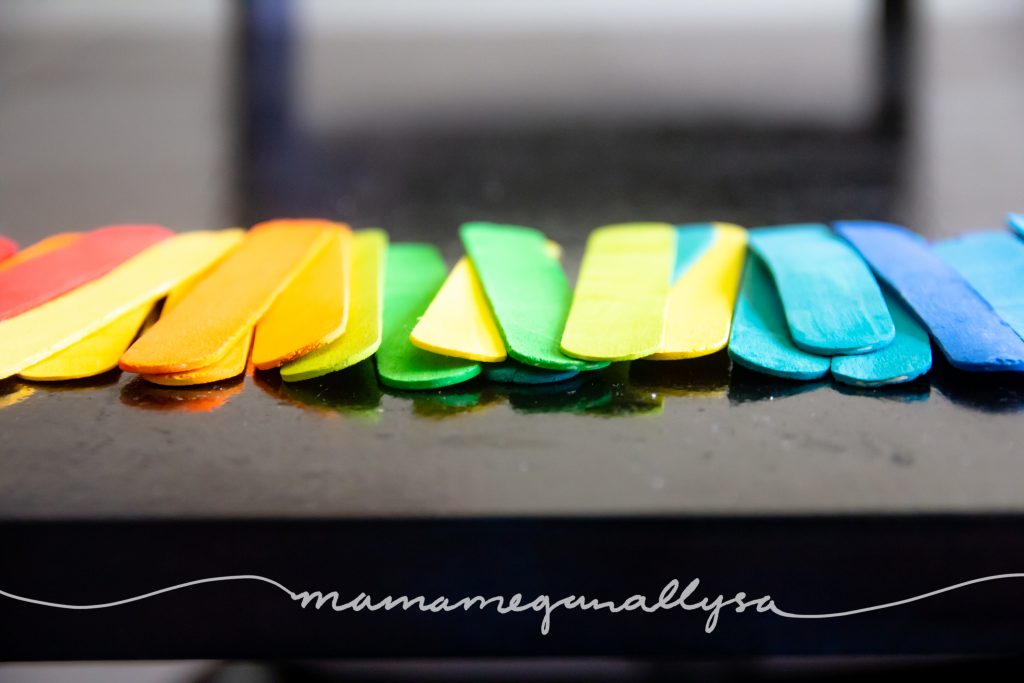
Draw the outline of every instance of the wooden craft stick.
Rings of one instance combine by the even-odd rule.
[[[67,246],[81,239],[83,233],[71,232],[59,233],[42,239],[15,253],[0,263],[0,272],[26,261]]]

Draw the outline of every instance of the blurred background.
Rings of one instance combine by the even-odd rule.
[[[49,233],[121,222],[157,222],[180,230],[241,225],[279,216],[320,216],[388,228],[395,239],[430,239],[456,254],[455,227],[464,220],[481,219],[536,226],[564,244],[571,271],[589,229],[626,220],[731,221],[747,225],[873,217],[901,222],[933,238],[1001,224],[1006,212],[1024,208],[1024,4],[1010,0],[833,0],[725,0],[718,3],[584,0],[334,0],[219,2],[200,0],[4,0],[0,5],[0,231],[26,243]],[[208,663],[144,667],[0,665],[0,681],[127,680],[285,680],[284,673],[253,669],[211,670]],[[587,677],[648,680],[650,669],[613,664],[584,670]],[[508,668],[438,672],[437,676],[498,680]],[[720,680],[759,678],[761,668],[718,673]],[[399,680],[427,670],[415,667],[382,674]],[[341,674],[364,679],[368,671],[357,669]]]

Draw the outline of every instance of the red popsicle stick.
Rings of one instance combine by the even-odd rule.
[[[0,320],[15,316],[101,276],[140,251],[172,235],[172,231],[156,225],[123,225],[101,228],[86,234],[79,240],[67,246],[26,261],[0,272]]]
[[[17,250],[17,244],[11,240],[1,235],[0,236],[0,261],[2,261],[13,255]]]

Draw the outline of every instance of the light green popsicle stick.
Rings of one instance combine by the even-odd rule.
[[[609,226],[597,229],[589,236],[572,304],[561,342],[561,349],[569,355],[583,359],[616,361],[637,359],[658,352],[664,340],[666,307],[676,256],[676,230],[672,225],[656,223],[637,223]]]
[[[283,380],[290,382],[307,380],[350,367],[373,355],[381,344],[384,281],[388,244],[387,232],[377,229],[368,229],[355,232],[353,244],[352,288],[351,288],[347,328],[341,337],[282,367],[280,373]]]
[[[572,298],[571,288],[558,260],[551,255],[549,245],[543,233],[532,228],[484,223],[466,223],[459,231],[466,251],[473,263],[509,356],[525,364],[549,370],[575,371],[596,369],[607,364],[587,362],[567,356],[560,350],[560,341]]]

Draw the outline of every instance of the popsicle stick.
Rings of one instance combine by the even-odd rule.
[[[228,350],[224,357],[209,366],[189,371],[174,373],[142,375],[143,379],[151,383],[163,386],[178,387],[194,386],[227,380],[243,374],[248,367],[254,331],[250,330],[249,334],[246,334]],[[161,314],[166,315],[180,304],[208,273],[204,272],[193,276],[170,291],[163,305]]]
[[[747,237],[744,228],[729,224],[715,223],[711,233],[713,237],[708,247],[677,280],[670,290],[664,342],[659,352],[647,357],[652,360],[670,360],[694,358],[709,355],[723,349],[728,343],[735,304],[746,255]]]
[[[104,276],[27,312],[0,322],[0,379],[16,374],[81,340],[134,309],[163,297],[173,287],[216,262],[238,243],[240,236],[238,231],[186,233],[158,243],[127,261]]]
[[[825,355],[862,353],[882,348],[891,342],[895,334],[895,328],[877,283],[867,265],[854,249],[831,233],[826,225],[805,224],[773,228],[764,228],[750,231],[750,246],[763,260],[774,278],[794,344],[810,352]]]
[[[703,257],[716,239],[715,230],[716,223],[704,223],[676,226],[676,255],[671,282],[676,283],[682,275],[690,269],[699,259]]]
[[[122,369],[143,374],[163,374],[183,372],[209,366],[220,360],[251,330],[298,273],[328,245],[333,224],[325,221],[277,221],[252,230],[237,248],[191,291],[174,310],[163,317],[134,343],[122,357],[120,364]]]
[[[59,233],[45,238],[19,251],[0,263],[0,273],[18,264],[69,245],[81,239],[83,233],[71,232]]]
[[[1007,232],[983,232],[971,234],[937,243],[934,247],[935,253],[963,276],[973,289],[979,293],[995,311],[1019,336],[1024,337],[1024,241]]]
[[[973,371],[1024,370],[1024,342],[1013,330],[968,283],[965,279],[935,253],[923,238],[899,226],[868,221],[843,221],[835,224],[836,231],[855,246],[870,264],[880,279],[887,283],[925,326],[951,364],[956,368]]]
[[[0,235],[0,263],[8,259],[16,253],[18,249],[17,243],[10,239]]]
[[[484,366],[484,375],[488,380],[501,383],[516,384],[546,384],[560,382],[577,376],[580,371],[572,370],[559,371],[555,370],[546,370],[523,364],[513,360]]]
[[[253,331],[251,330],[236,343],[232,345],[227,354],[211,365],[197,369],[178,373],[150,374],[142,375],[143,379],[152,383],[164,386],[189,386],[205,384],[226,380],[236,377],[245,373],[249,360],[253,337]]]
[[[932,364],[931,344],[927,331],[919,324],[893,294],[882,291],[896,329],[894,341],[884,348],[867,354],[836,356],[831,359],[831,371],[836,380],[846,384],[869,387],[909,382],[927,373]]]
[[[741,286],[734,314],[728,352],[734,362],[751,370],[789,379],[812,380],[820,378],[829,372],[830,358],[809,353],[796,346],[791,339],[783,308],[771,276],[758,256],[751,254],[746,260]]]
[[[339,224],[331,233],[328,246],[302,270],[276,300],[256,326],[251,359],[257,369],[266,370],[277,367],[333,341],[342,335],[347,323],[350,289],[352,250],[352,235],[349,227]]]
[[[505,347],[472,263],[467,257],[463,257],[456,264],[410,335],[411,342],[419,348],[438,354],[482,362],[500,362],[507,358]]]
[[[290,382],[311,379],[352,366],[372,356],[380,346],[382,334],[382,316],[385,270],[388,248],[388,239],[385,231],[376,229],[356,231],[353,241],[353,262],[349,320],[344,333],[336,340],[282,367],[280,373],[283,380]]]
[[[479,363],[431,353],[418,348],[411,343],[409,336],[418,319],[424,312],[445,279],[446,269],[439,252],[432,245],[408,243],[395,245],[389,250],[386,270],[382,341],[377,353],[377,368],[382,382],[388,386],[401,389],[423,389],[444,387],[471,379],[482,372]]]
[[[1024,214],[1016,214],[1012,213],[1008,215],[1008,226],[1020,237],[1024,238]]]
[[[124,314],[102,328],[44,360],[21,371],[18,375],[23,379],[35,381],[60,381],[86,378],[101,374],[117,367],[119,358],[134,340],[153,308],[153,302],[146,302]]]
[[[68,245],[23,262],[0,272],[0,320],[15,316],[74,289],[99,277],[143,250],[173,235],[168,229],[152,225],[103,227],[86,234],[80,239]]]
[[[460,230],[462,242],[479,278],[483,291],[509,357],[535,367],[556,370],[572,370],[591,369],[594,365],[568,356],[560,349],[560,341],[572,295],[568,281],[549,243],[541,232],[531,228],[478,222],[464,224]]]
[[[603,227],[592,232],[589,238],[561,343],[562,350],[569,355],[583,359],[615,361],[640,358],[659,351],[664,341],[666,312],[671,278],[676,256],[676,231],[671,225],[652,223],[637,223]]]

